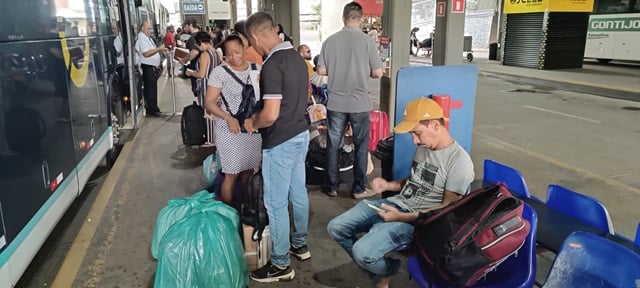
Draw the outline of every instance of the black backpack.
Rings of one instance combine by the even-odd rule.
[[[260,171],[250,176],[249,178],[242,197],[241,210],[241,217],[244,224],[254,227],[254,231],[252,235],[252,239],[259,242],[262,238],[262,233],[269,222],[267,212],[264,203],[263,181],[262,172]]]
[[[248,84],[249,79],[245,82],[238,78],[238,76],[225,65],[222,66],[231,77],[243,87],[242,92],[242,99],[238,109],[235,113],[231,112],[230,106],[229,105],[223,94],[221,94],[221,98],[227,110],[233,117],[237,119],[241,128],[241,132],[246,133],[246,130],[244,126],[244,121],[249,118],[255,113],[261,109],[262,101],[256,101],[256,97],[254,89],[252,84]],[[251,63],[251,71],[257,70],[257,67],[255,63]]]
[[[189,146],[196,145],[201,145],[205,143],[206,139],[206,123],[204,117],[204,112],[203,108],[194,101],[191,105],[184,107],[181,120],[181,129],[182,139],[184,144]]]

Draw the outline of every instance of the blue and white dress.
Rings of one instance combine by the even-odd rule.
[[[262,150],[262,139],[260,134],[253,133],[251,134],[246,133],[234,134],[230,131],[227,121],[222,118],[216,117],[215,140],[221,163],[221,169],[223,173],[238,174],[241,172],[252,169],[260,168],[261,164]],[[227,101],[232,114],[236,113],[242,100],[242,91],[243,87],[223,68],[224,64],[215,68],[209,78],[208,85],[221,88],[221,93]],[[227,66],[238,78],[243,80],[248,84],[252,84],[250,78],[251,64],[245,71],[236,71],[229,66]],[[230,113],[225,105],[219,105],[224,112]]]

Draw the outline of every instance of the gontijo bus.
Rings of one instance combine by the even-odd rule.
[[[590,16],[585,51],[585,58],[594,58],[602,62],[607,62],[615,60],[640,61],[640,0],[600,0],[595,2],[594,13]]]

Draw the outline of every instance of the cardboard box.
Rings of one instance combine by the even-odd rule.
[[[181,59],[185,57],[189,54],[189,50],[188,50],[184,48],[176,48],[178,47],[174,48],[175,53],[174,54],[174,59],[179,61]]]
[[[262,236],[262,240],[258,242],[252,241],[252,236],[254,229],[253,227],[245,224],[243,224],[243,239],[245,250],[245,257],[247,260],[249,271],[254,271],[262,267],[267,264],[270,259],[270,255],[272,247],[272,243],[270,237],[269,227],[267,226],[263,232]]]

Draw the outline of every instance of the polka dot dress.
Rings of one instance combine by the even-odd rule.
[[[233,134],[230,130],[226,120],[217,117],[215,123],[216,127],[215,139],[221,163],[223,173],[236,174],[251,169],[259,168],[261,165],[261,158],[262,152],[261,148],[262,140],[260,134],[249,134],[245,133]],[[228,103],[231,112],[236,113],[242,100],[242,85],[235,81],[222,66],[218,66],[213,71],[209,79],[208,85],[215,87],[222,87],[222,93]],[[235,71],[228,65],[238,78],[250,84],[252,80],[248,80],[251,67],[244,71]],[[220,107],[224,112],[230,113],[220,99]]]

